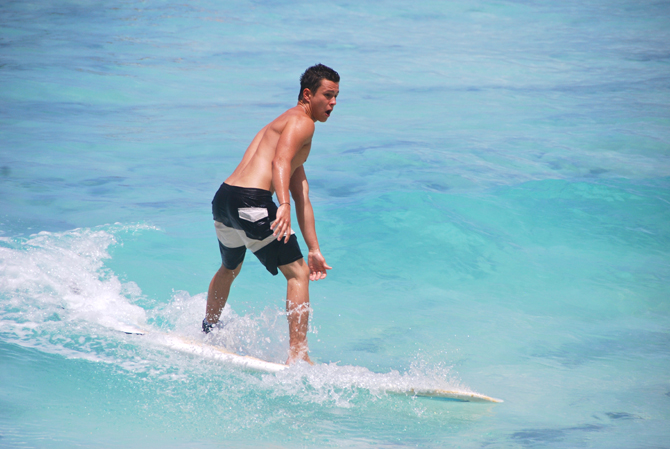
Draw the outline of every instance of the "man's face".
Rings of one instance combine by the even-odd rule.
[[[319,87],[315,95],[311,99],[311,108],[313,119],[324,122],[328,119],[336,103],[336,98],[339,93],[339,84],[335,82],[324,79],[322,79]]]

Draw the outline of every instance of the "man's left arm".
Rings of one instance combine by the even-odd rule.
[[[310,280],[319,280],[327,277],[327,271],[332,268],[326,264],[325,259],[321,253],[315,229],[315,222],[313,210],[309,197],[309,188],[303,166],[299,166],[294,172],[291,178],[289,187],[294,201],[296,214],[299,226],[309,251],[308,256],[308,264],[310,271]]]

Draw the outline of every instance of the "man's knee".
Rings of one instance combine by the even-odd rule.
[[[295,279],[301,281],[309,281],[309,268],[303,258],[286,265],[279,266],[280,271],[283,273],[287,280]]]
[[[239,273],[241,269],[242,263],[240,263],[236,268],[232,269],[227,268],[226,266],[222,264],[219,269],[217,274],[226,278],[234,278]]]

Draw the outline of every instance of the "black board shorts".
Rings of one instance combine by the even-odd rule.
[[[270,226],[275,220],[278,207],[273,201],[271,192],[266,190],[233,186],[223,183],[212,200],[212,211],[223,265],[230,270],[235,269],[243,261],[247,248],[251,250],[270,273],[274,275],[278,274],[278,266],[286,265],[303,258],[295,235],[292,230],[288,243],[276,239]]]

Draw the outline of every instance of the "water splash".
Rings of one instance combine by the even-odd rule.
[[[268,307],[259,313],[240,316],[227,305],[222,314],[221,326],[208,335],[203,335],[199,329],[207,293],[192,295],[182,291],[175,292],[170,301],[153,309],[145,309],[136,304],[144,295],[133,281],[123,282],[103,263],[109,258],[108,247],[119,243],[115,235],[124,232],[159,231],[155,227],[140,225],[117,225],[78,229],[60,233],[41,232],[28,238],[2,238],[0,246],[0,335],[10,342],[66,357],[108,363],[130,375],[140,375],[175,382],[192,381],[217,382],[222,374],[230,377],[230,368],[203,360],[193,363],[194,356],[169,352],[154,339],[126,334],[127,329],[145,329],[158,335],[167,333],[222,347],[234,352],[281,364],[287,357],[288,339],[285,312],[275,307]],[[417,361],[406,374],[393,370],[387,373],[376,373],[364,367],[338,365],[334,363],[317,365],[297,364],[280,373],[263,375],[240,372],[234,375],[237,381],[262,391],[274,398],[289,396],[311,403],[350,407],[362,392],[375,398],[416,389],[438,389],[469,391],[453,378],[448,367],[436,367]]]
[[[369,393],[374,400],[385,397],[389,394],[406,394],[413,391],[438,389],[445,390],[456,390],[467,393],[473,392],[463,385],[452,375],[449,367],[432,367],[422,364],[414,364],[406,374],[392,369],[389,373],[377,373],[361,366],[340,366],[334,363],[311,366],[305,363],[299,363],[284,371],[275,374],[262,376],[258,386],[271,390],[272,397],[297,396],[314,403],[330,403],[339,407],[350,407],[353,401],[363,392]]]

